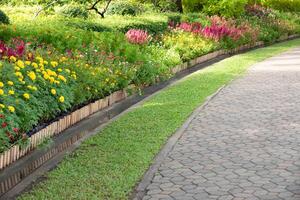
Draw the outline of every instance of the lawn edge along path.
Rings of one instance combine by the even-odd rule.
[[[32,191],[21,196],[20,199],[127,199],[135,185],[141,178],[152,162],[155,156],[168,139],[186,120],[195,109],[204,102],[207,97],[211,95],[222,86],[245,72],[247,68],[256,63],[272,56],[276,55],[289,49],[300,45],[300,39],[285,42],[231,57],[200,71],[193,74],[181,80],[136,106],[105,127],[100,134],[95,135],[83,142],[81,146],[64,160],[56,169],[48,173],[47,180],[34,187]]]

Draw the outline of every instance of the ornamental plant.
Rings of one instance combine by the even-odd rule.
[[[135,44],[140,44],[140,45],[148,43],[149,37],[148,33],[146,33],[148,32],[143,30],[137,29],[131,29],[126,33],[126,37],[129,42]]]
[[[13,38],[11,44],[7,44],[3,42],[5,41],[0,41],[0,58],[3,57],[12,57],[10,56],[17,57],[23,57],[26,52],[26,45],[24,41],[20,39],[16,38]]]
[[[208,39],[211,39],[217,42],[220,42],[221,40],[225,40],[228,38],[236,42],[244,37],[249,36],[251,36],[251,41],[255,41],[257,38],[256,29],[252,28],[246,21],[239,25],[238,26],[234,20],[227,20],[224,18],[216,16],[214,16],[209,18],[210,22],[210,25],[204,27],[199,23],[195,23],[183,22],[179,24],[175,27],[172,27],[176,30],[182,30],[186,32],[190,32],[204,37]]]
[[[272,14],[273,14],[273,10],[269,8],[267,8],[257,4],[250,4],[246,6],[246,13],[251,16],[256,16],[261,18],[262,17],[267,17]]]

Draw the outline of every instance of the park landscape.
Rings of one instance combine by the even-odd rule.
[[[219,88],[245,72],[251,65],[287,50],[300,44],[298,39],[278,44],[274,43],[297,37],[300,32],[300,2],[289,0],[254,1],[250,0],[210,0],[206,1],[196,0],[173,1],[169,0],[127,0],[89,1],[71,0],[41,0],[37,1],[25,0],[1,1],[0,2],[0,125],[0,151],[1,155],[13,148],[21,151],[31,145],[35,134],[52,123],[73,112],[100,101],[108,106],[112,95],[122,91],[124,98],[135,93],[142,95],[143,89],[171,79],[178,71],[178,67],[190,62],[200,57],[216,52],[229,52],[244,46],[244,50],[254,47],[270,46],[232,57],[208,67],[159,93],[131,112],[126,113],[103,129],[100,133],[84,141],[79,148],[69,155],[52,171],[46,174],[47,179],[35,185],[17,198],[22,199],[127,199],[131,197],[135,187],[169,137],[181,126],[191,113]],[[48,136],[41,139],[31,152],[50,142],[53,138]],[[14,162],[2,166],[3,170]],[[98,106],[99,111],[105,107]]]

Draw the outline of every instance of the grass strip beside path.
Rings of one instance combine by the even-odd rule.
[[[48,179],[37,186],[30,192],[21,196],[20,199],[90,199],[127,199],[130,192],[148,168],[154,158],[168,138],[181,126],[192,112],[205,101],[206,97],[212,94],[220,87],[245,72],[248,67],[258,62],[294,47],[300,46],[300,39],[299,39],[256,50],[226,59],[210,67],[195,73],[183,79],[172,86],[158,93],[141,105],[129,112],[110,124],[99,134],[88,139],[73,153],[69,156],[54,170],[47,174]]]

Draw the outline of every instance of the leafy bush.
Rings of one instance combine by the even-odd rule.
[[[131,29],[139,29],[146,30],[150,33],[152,34],[156,34],[161,33],[167,30],[168,26],[168,23],[166,22],[153,22],[149,21],[147,22],[134,22],[128,25],[119,27],[116,27],[116,29],[120,31],[125,33],[126,32]]]
[[[193,33],[184,32],[178,31],[176,31],[172,33],[167,35],[163,37],[164,45],[168,48],[173,49],[177,52],[178,52],[184,62],[192,59],[209,52],[215,49],[217,45],[212,41],[202,38],[203,37],[193,35]]]
[[[77,18],[75,17],[87,19],[88,17],[88,11],[83,6],[74,4],[68,4],[64,6],[63,6],[60,11],[62,15],[73,18]]]
[[[248,3],[248,0],[183,0],[183,2],[184,8],[186,12],[198,12],[200,11],[206,13],[210,15],[219,15],[227,17],[237,17],[241,16],[244,12],[245,5]]]
[[[9,24],[10,22],[9,18],[8,17],[4,12],[0,10],[0,25],[1,23],[4,24]]]
[[[298,0],[261,0],[261,3],[266,6],[273,8],[277,10],[286,11],[300,12],[300,1]]]
[[[204,6],[203,11],[204,12],[210,15],[220,15],[226,17],[238,17],[244,14],[245,9],[244,9],[246,5],[249,2],[246,0],[208,0]]]
[[[112,2],[112,4],[108,7],[107,14],[114,15],[112,14],[123,15],[129,15],[134,16],[141,13],[142,11],[141,7],[140,7],[135,4],[131,3],[127,1],[115,1],[117,2]]]

